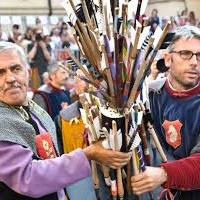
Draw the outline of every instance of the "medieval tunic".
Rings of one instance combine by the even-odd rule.
[[[55,118],[59,113],[62,109],[62,103],[66,103],[69,105],[71,102],[70,95],[69,91],[68,91],[64,89],[60,89],[56,88],[50,84],[46,85],[43,85],[36,91],[34,95],[33,100],[45,110],[49,113],[48,114],[52,117],[53,121]]]
[[[200,86],[199,84],[192,89],[180,93],[173,90],[169,83],[168,80],[164,81],[154,81],[154,83],[150,85],[150,93],[149,97],[152,117],[153,119],[155,129],[158,136],[161,144],[163,148],[169,159],[176,160],[190,156],[191,152],[196,145],[199,137],[200,131],[200,125],[199,121],[200,117]],[[185,191],[184,187],[181,189],[184,191],[176,190],[172,192],[175,194],[175,200],[193,200],[200,199],[200,190]],[[172,177],[176,172],[174,170],[173,173],[168,176]],[[189,189],[192,182],[187,186],[186,190]],[[188,172],[187,176],[192,175],[192,172]],[[169,173],[172,172],[171,170],[165,170]],[[195,161],[191,164],[195,167]],[[181,172],[181,167],[185,167],[180,165],[180,170]],[[166,165],[166,169],[167,169],[168,165]],[[176,189],[176,185],[172,185],[175,187]]]
[[[0,102],[0,158],[0,196],[2,200],[29,200],[33,199],[44,200],[64,200],[64,195],[63,188],[79,180],[91,175],[90,165],[83,151],[79,149],[69,154],[63,154],[61,157],[44,159],[40,156],[37,148],[36,147],[36,137],[41,135],[41,137],[45,135],[44,131],[51,133],[50,137],[52,140],[55,152],[58,154],[55,129],[53,122],[47,113],[34,103],[29,103],[29,112],[30,114],[36,122],[40,133],[37,133],[32,125],[23,118],[24,113],[16,108]]]

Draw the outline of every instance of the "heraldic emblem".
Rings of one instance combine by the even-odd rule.
[[[171,121],[165,120],[163,124],[162,125],[164,129],[167,143],[174,148],[178,148],[176,147],[180,146],[181,142],[181,134],[180,129],[181,131],[182,124],[179,120]]]

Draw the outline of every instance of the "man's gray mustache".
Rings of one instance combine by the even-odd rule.
[[[5,87],[7,88],[1,87],[0,90],[4,90],[5,91],[13,87],[21,87],[21,84],[16,81],[15,82],[9,83],[6,84],[9,86]]]

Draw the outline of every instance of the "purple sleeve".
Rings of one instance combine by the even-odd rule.
[[[90,165],[84,153],[80,148],[68,154],[63,155],[54,159],[38,160],[33,160],[33,153],[29,148],[24,148],[20,145],[7,142],[0,142],[0,180],[8,186],[18,193],[31,197],[36,198],[58,191],[67,186],[83,178],[87,177],[91,175],[91,170]]]

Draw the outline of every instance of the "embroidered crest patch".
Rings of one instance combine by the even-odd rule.
[[[165,120],[163,124],[162,125],[165,131],[166,140],[168,144],[174,148],[178,148],[176,147],[180,146],[181,142],[181,134],[180,129],[181,131],[182,124],[179,120],[171,121]]]
[[[37,151],[39,156],[43,158],[44,159],[55,158],[56,156],[56,155],[53,144],[51,137],[49,133],[42,133],[38,135],[36,135],[35,139]]]

